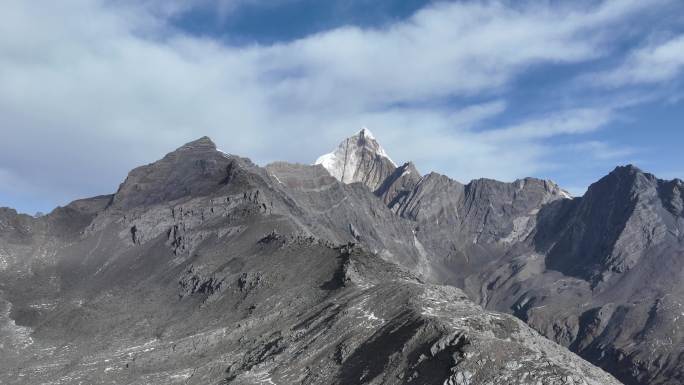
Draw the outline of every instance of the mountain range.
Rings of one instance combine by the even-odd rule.
[[[0,208],[0,383],[122,384],[684,384],[684,201],[682,180],[664,181],[631,165],[619,167],[589,187],[584,196],[574,198],[552,181],[527,178],[508,183],[483,178],[464,184],[434,172],[423,176],[411,162],[397,166],[369,130],[364,128],[311,165],[277,162],[261,167],[244,158],[220,152],[207,136],[188,143],[158,161],[132,170],[114,194],[78,200],[38,218]]]

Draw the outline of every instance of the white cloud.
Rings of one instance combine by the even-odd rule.
[[[177,1],[162,7],[154,0],[141,3],[76,0],[40,3],[7,0],[0,17],[0,114],[3,118],[0,164],[38,191],[72,197],[112,191],[130,168],[153,160],[186,141],[208,134],[224,149],[262,162],[274,160],[310,161],[362,124],[373,128],[396,158],[415,159],[424,172],[433,168],[463,180],[478,176],[508,179],[537,172],[548,150],[542,142],[552,136],[585,133],[599,128],[613,118],[612,110],[575,108],[533,117],[509,127],[482,131],[475,128],[506,110],[505,90],[517,75],[535,65],[547,63],[579,63],[597,58],[611,39],[611,26],[653,5],[638,0],[611,1],[595,7],[559,8],[536,4],[513,7],[498,3],[443,3],[425,8],[410,18],[377,30],[349,26],[274,45],[228,46],[214,39],[191,36],[170,26],[166,18],[185,10]],[[456,109],[440,102],[443,98],[474,98],[487,101]]]
[[[521,9],[508,8],[498,3],[445,3],[420,11],[409,20],[380,30],[366,30],[354,27],[342,28],[262,50],[263,57],[260,64],[268,63],[261,71],[287,77],[278,80],[275,97],[308,105],[328,104],[342,95],[355,95],[353,102],[359,105],[407,102],[451,95],[465,95],[497,91],[522,70],[535,63],[570,63],[584,61],[600,56],[603,40],[591,33],[608,26],[626,15],[644,8],[643,2],[617,1],[586,13],[555,11],[542,5]]]
[[[598,130],[612,120],[613,113],[611,109],[587,108],[583,109],[572,109],[540,118],[531,119],[521,124],[493,130],[486,134],[489,138],[501,141],[510,140],[514,140],[522,138],[527,139],[542,139],[560,135],[580,134]]]
[[[636,50],[618,67],[605,72],[589,76],[587,80],[594,81],[597,85],[612,86],[619,86],[649,83],[659,83],[671,80],[680,74],[684,69],[684,34],[657,44],[651,44]]]
[[[588,154],[598,160],[616,160],[614,159],[623,160],[638,153],[637,149],[630,147],[617,147],[605,142],[592,140],[594,141],[579,142],[573,145],[573,149],[581,154]]]

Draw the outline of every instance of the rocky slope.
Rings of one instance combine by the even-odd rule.
[[[133,170],[114,195],[78,201],[37,219],[6,209],[0,211],[0,305],[0,382],[11,384],[53,383],[204,384],[618,384],[613,377],[545,338],[513,316],[484,310],[455,287],[436,284],[444,261],[433,258],[443,245],[426,236],[426,215],[447,215],[415,194],[424,181],[393,169],[386,175],[392,179],[376,195],[364,183],[342,184],[321,167],[277,163],[261,168],[246,159],[221,153],[207,137],[183,146],[157,162]],[[527,197],[546,202],[557,200],[555,186],[535,182]],[[489,230],[460,225],[483,240],[494,239],[510,225],[502,218]],[[474,199],[494,187],[465,187],[453,184],[452,189]],[[518,195],[516,188],[495,185],[495,191]],[[532,204],[515,203],[515,212],[526,213]],[[471,218],[483,218],[476,209]],[[513,210],[504,204],[502,212]]]
[[[680,180],[664,181],[633,166],[620,167],[590,187],[585,197],[572,199],[554,183],[530,178],[509,183],[486,180],[477,180],[465,185],[433,172],[419,179],[409,193],[402,193],[401,203],[391,207],[400,216],[414,223],[416,240],[424,249],[425,271],[433,272],[429,279],[434,282],[451,284],[465,289],[469,296],[486,308],[514,314],[545,335],[614,374],[626,384],[673,384],[684,383],[684,253],[682,233],[684,221],[682,190],[684,185]]]

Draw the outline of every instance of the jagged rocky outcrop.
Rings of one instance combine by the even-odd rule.
[[[593,186],[583,198],[572,198],[553,182],[529,178],[507,183],[484,179],[463,184],[433,172],[422,177],[411,162],[396,167],[367,129],[342,143],[322,167],[277,162],[261,168],[244,158],[221,153],[207,137],[187,144],[154,163],[133,170],[113,195],[78,201],[36,219],[4,208],[0,215],[0,382],[21,383],[358,384],[618,384],[616,380],[569,350],[608,370],[626,384],[668,384],[682,382],[683,262],[680,236],[684,206],[681,181],[662,181],[631,166],[619,168]]]
[[[420,177],[397,181],[409,164],[396,169],[376,191],[392,211],[413,223],[413,234],[407,238],[420,256],[422,271],[428,280],[463,287],[470,296],[488,308],[515,314],[548,337],[566,346],[610,371],[629,384],[675,383],[683,381],[682,307],[684,303],[684,290],[679,277],[684,276],[681,240],[683,208],[681,180],[663,181],[632,166],[620,167],[592,186],[584,197],[573,199],[553,182],[529,178],[509,183],[487,180],[476,180],[464,185],[445,176],[433,173]]]
[[[682,243],[681,181],[663,181],[632,166],[620,167],[590,187],[584,197],[572,199],[554,183],[530,178],[509,183],[478,179],[465,186],[442,175],[428,174],[417,183],[409,198],[396,210],[399,215],[416,223],[416,240],[423,247],[432,281],[452,284],[465,289],[469,296],[487,308],[514,314],[548,337],[608,370],[627,384],[668,384],[682,381],[684,368],[680,358],[684,352],[684,316],[684,288],[679,277],[684,276],[684,263]]]
[[[567,194],[552,182],[530,178],[508,183],[485,179],[476,180],[464,185],[438,173],[431,173],[420,179],[405,201],[396,210],[397,214],[415,223],[415,238],[425,249],[430,261],[438,275],[434,277],[437,281],[463,286],[464,279],[507,253],[512,247],[528,238],[534,230],[538,212],[542,206],[554,201],[567,199]]]
[[[653,175],[645,173],[633,166],[617,168],[607,176],[591,186],[586,195],[570,208],[558,207],[557,211],[568,210],[564,219],[556,223],[561,226],[552,233],[538,233],[537,242],[547,256],[547,263],[550,268],[597,283],[610,280],[612,275],[626,272],[636,266],[647,251],[661,244],[676,244],[680,240],[682,211],[676,207],[681,206],[681,184],[657,180]]]
[[[684,382],[684,370],[681,358],[684,354],[684,289],[681,278],[684,274],[682,235],[684,220],[680,209],[681,181],[663,181],[631,165],[617,168],[607,176],[591,186],[584,197],[558,205],[552,205],[544,209],[534,239],[535,251],[544,256],[544,263],[549,271],[560,272],[566,282],[552,291],[552,286],[537,280],[528,280],[522,285],[529,290],[526,297],[535,304],[521,308],[521,316],[536,328],[552,336],[560,331],[569,347],[614,373],[627,384],[666,384]]]
[[[421,175],[415,166],[412,162],[408,162],[396,168],[389,176],[388,175],[379,187],[375,190],[375,194],[382,198],[384,204],[392,210],[396,211],[405,204],[411,193],[421,178]]]

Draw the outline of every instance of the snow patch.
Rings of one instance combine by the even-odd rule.
[[[375,140],[375,137],[371,131],[365,126],[364,125],[358,133],[369,139],[374,140]]]
[[[560,189],[560,194],[562,198],[567,199],[573,199],[572,195],[566,191],[562,189]]]
[[[364,297],[360,302],[351,308],[352,310],[356,311],[358,315],[355,317],[362,319],[362,325],[367,329],[373,329],[385,322],[385,320],[376,316],[372,311],[366,309],[368,297]]]
[[[179,372],[175,374],[172,374],[170,377],[171,380],[185,380],[189,379],[192,375],[194,370],[190,369],[186,369]]]
[[[321,156],[316,160],[314,164],[317,165],[321,165],[327,169],[329,170],[329,169],[333,168],[336,161],[336,157],[334,152],[330,152],[332,153],[325,154]]]
[[[284,185],[284,184],[275,174],[271,173],[270,174],[279,184]]]

